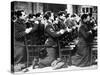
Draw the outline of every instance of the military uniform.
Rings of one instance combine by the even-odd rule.
[[[59,18],[58,21],[58,28],[62,29],[66,29],[66,26],[63,20]]]
[[[65,22],[65,24],[68,28],[72,28],[74,26],[78,24],[76,23],[75,20],[68,18],[67,18]]]
[[[41,39],[42,41],[41,36],[44,35],[44,26],[45,25],[41,24],[41,20],[36,19],[36,21],[35,19],[33,23],[33,20],[31,23],[30,20],[27,24],[28,26],[27,27],[31,26],[32,27],[32,31],[28,34],[29,36],[30,40],[31,39],[33,45],[34,44],[38,44],[36,45],[40,44],[39,45],[41,44]],[[30,37],[31,37],[31,38],[30,38]]]
[[[59,34],[56,32],[54,27],[52,23],[48,21],[47,22],[47,26],[46,24],[45,30],[47,37],[48,37],[45,43],[45,45],[51,46],[56,45],[57,45],[57,37],[61,36],[61,34]],[[46,57],[43,59],[40,58],[39,64],[41,68],[41,65],[43,67],[50,66],[53,61],[55,60],[56,56],[56,52],[55,48],[46,48],[47,53],[47,57]]]
[[[72,64],[78,66],[83,67],[91,65],[90,64],[90,58],[91,60],[90,55],[90,39],[88,38],[90,38],[92,34],[88,32],[90,31],[87,25],[87,24],[82,22],[81,24],[82,24],[79,30],[79,41],[77,47],[78,45],[78,49],[75,56],[72,57]]]
[[[14,61],[15,63],[24,62],[26,61],[26,57],[23,56],[26,56],[26,51],[24,46],[23,46],[25,42],[25,38],[26,32],[25,34],[26,25],[24,20],[20,19],[18,19],[14,24]],[[24,59],[23,60],[23,58],[24,58]]]

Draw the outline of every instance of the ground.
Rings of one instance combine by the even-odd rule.
[[[97,69],[97,65],[91,65],[93,66],[85,67],[80,67],[72,66],[68,66],[68,68],[63,68],[55,70],[52,69],[52,67],[46,67],[41,69],[37,68],[39,69],[32,69],[32,66],[28,67],[28,70],[30,71],[25,72],[24,73],[25,69],[19,72],[14,73],[17,74],[26,73],[30,73],[43,72],[49,72],[62,71],[70,71],[74,70],[72,71],[77,70],[84,70],[93,69]]]

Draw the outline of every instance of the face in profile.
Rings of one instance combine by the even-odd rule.
[[[34,15],[31,19],[30,17],[30,21],[34,21],[36,18]]]
[[[43,17],[42,13],[40,16],[41,20]]]
[[[59,17],[63,20],[65,20],[65,14],[63,14]]]
[[[22,16],[20,18],[25,20],[27,16],[25,12],[21,12],[22,14]]]
[[[82,21],[86,22],[90,21],[90,17],[88,15],[87,18]]]
[[[54,14],[52,12],[51,15],[50,19],[53,20],[54,20]]]
[[[90,21],[90,17],[88,15],[87,20],[88,21]]]

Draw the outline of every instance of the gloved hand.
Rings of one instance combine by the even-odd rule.
[[[29,29],[28,27],[25,31],[26,34],[27,32],[27,34],[31,32],[32,28],[31,26]]]
[[[90,31],[87,32],[92,33],[91,29]]]
[[[64,34],[65,30],[63,29],[62,28],[59,32],[62,34]]]
[[[97,26],[96,26],[92,29],[97,30]]]
[[[74,29],[76,29],[76,26],[71,27]]]
[[[71,32],[73,30],[67,27],[66,30],[66,31]]]

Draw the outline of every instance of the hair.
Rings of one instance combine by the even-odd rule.
[[[69,13],[64,16],[67,18],[68,18],[70,14],[71,13]]]
[[[61,16],[66,13],[64,11],[60,11],[59,13],[58,11],[58,16]]]
[[[16,15],[16,11],[11,11],[11,19],[14,20],[17,18],[15,17]]]
[[[22,12],[24,12],[24,10],[20,10],[16,11],[16,15],[18,19],[21,15],[22,17]]]
[[[36,17],[40,17],[41,13],[36,13]]]
[[[82,22],[84,20],[82,19],[86,19],[89,15],[87,14],[83,14],[81,17]]]
[[[48,21],[49,17],[51,17],[51,11],[47,11],[44,15],[44,19],[45,17]]]
[[[30,14],[28,15],[29,19],[33,18],[34,15],[35,17],[35,14]]]
[[[56,20],[57,16],[58,15],[54,15],[54,20]]]
[[[89,13],[89,16],[92,17],[92,13]]]
[[[74,14],[72,14],[71,17],[76,17],[76,15]]]

